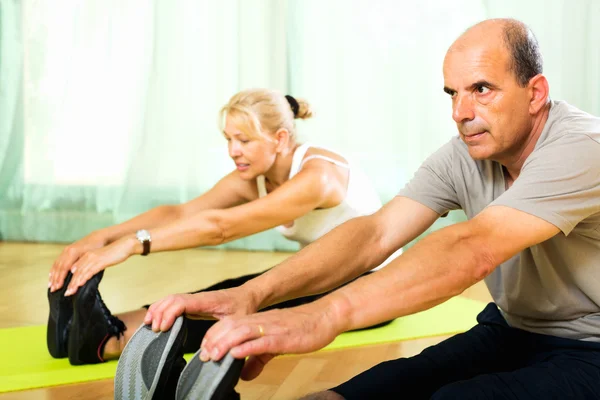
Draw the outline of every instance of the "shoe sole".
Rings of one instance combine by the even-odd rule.
[[[64,298],[64,294],[73,274],[69,272],[66,277],[61,288],[55,292],[51,293],[49,288],[47,294],[49,302],[49,314],[47,328],[47,347],[49,352],[53,358],[66,358],[68,355],[68,335],[71,321],[73,314],[72,297]],[[52,317],[52,309],[56,308],[60,311],[61,307],[60,302],[69,302],[70,309],[68,315],[58,312],[56,320]],[[58,305],[53,305],[53,303],[59,303]]]
[[[182,327],[183,317],[178,317],[170,330],[166,332],[153,332],[149,326],[142,324],[127,343],[119,359],[114,382],[114,400],[150,400],[154,394],[163,368],[170,352]],[[143,378],[148,376],[153,375],[150,385],[147,379]]]
[[[229,353],[221,360],[217,362],[211,361],[207,362],[203,362],[199,359],[200,349],[191,359],[182,372],[177,387],[176,396],[176,400],[221,400],[231,396],[234,392],[234,388],[239,379],[244,362],[244,359],[235,359]]]

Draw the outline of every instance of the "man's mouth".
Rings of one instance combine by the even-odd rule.
[[[469,142],[478,140],[478,139],[482,137],[488,132],[484,131],[483,131],[481,132],[465,134],[464,135],[465,141]]]

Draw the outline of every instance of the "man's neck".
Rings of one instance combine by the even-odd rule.
[[[540,137],[548,118],[551,105],[549,101],[539,112],[537,116],[535,117],[531,131],[519,151],[513,158],[506,161],[500,161],[506,170],[509,185],[517,179],[521,171],[523,165],[525,161],[533,151]]]

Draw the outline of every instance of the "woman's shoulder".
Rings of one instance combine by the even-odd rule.
[[[349,183],[349,167],[347,159],[337,152],[330,149],[314,145],[303,144],[298,150],[306,152],[302,156],[302,160],[298,160],[300,157],[293,157],[300,162],[295,162],[290,173],[291,178],[295,176],[300,170],[312,175],[314,182],[311,186],[311,190],[319,191],[323,194],[326,193],[327,199],[318,208],[330,208],[339,205],[345,198]]]

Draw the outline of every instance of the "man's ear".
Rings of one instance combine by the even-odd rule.
[[[544,105],[546,105],[549,97],[549,85],[545,75],[539,74],[530,79],[528,86],[530,93],[530,103],[529,110],[530,114],[537,114]]]

